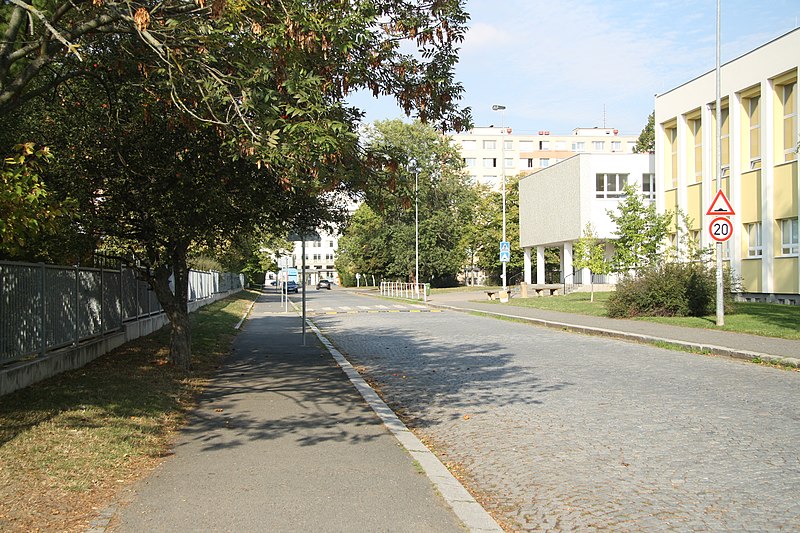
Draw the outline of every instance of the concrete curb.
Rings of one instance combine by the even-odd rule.
[[[642,343],[655,344],[664,343],[677,346],[691,351],[724,356],[746,360],[758,359],[765,362],[795,367],[800,367],[800,358],[784,357],[721,346],[691,342],[614,330],[547,320],[465,307],[460,307],[443,304],[435,304],[428,302],[429,306],[461,312],[477,313],[504,318],[509,318],[527,322],[546,327],[593,335],[610,337]]]
[[[405,425],[390,408],[366,382],[344,356],[335,348],[310,319],[306,319],[307,324],[330,353],[365,400],[399,442],[421,467],[456,515],[472,533],[491,532],[502,533],[502,529],[485,510],[450,472],[446,467]]]

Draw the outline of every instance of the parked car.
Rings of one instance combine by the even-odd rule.
[[[298,284],[294,281],[288,281],[286,285],[286,292],[289,293],[297,293],[299,292],[299,288]]]
[[[318,290],[322,289],[326,289],[330,290],[332,287],[331,281],[326,279],[322,279],[317,283],[316,288]]]

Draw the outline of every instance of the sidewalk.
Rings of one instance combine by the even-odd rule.
[[[235,342],[233,353],[205,393],[170,456],[152,474],[126,494],[111,521],[110,530],[125,532],[156,531],[381,531],[420,532],[501,531],[493,521],[431,453],[402,424],[345,362],[345,373],[333,358],[334,354],[320,344],[312,330],[307,331],[307,346],[302,346],[301,319],[294,313],[282,313],[278,295],[261,295]],[[368,404],[358,393],[371,397]]]
[[[683,327],[644,321],[589,316],[486,302],[486,294],[482,291],[468,292],[435,293],[427,302],[432,306],[462,311],[474,311],[525,320],[540,325],[584,333],[609,336],[640,342],[665,342],[716,355],[723,355],[750,360],[755,358],[800,367],[800,341],[706,329]]]

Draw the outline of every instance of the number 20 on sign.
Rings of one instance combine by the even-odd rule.
[[[718,242],[724,242],[731,238],[733,231],[733,226],[731,221],[726,217],[716,217],[711,222],[709,226],[709,231],[711,238]]]

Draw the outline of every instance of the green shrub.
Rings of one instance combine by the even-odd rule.
[[[716,306],[716,271],[714,267],[700,262],[682,263],[675,262],[662,264],[646,270],[637,276],[625,277],[617,286],[616,291],[612,293],[607,304],[608,316],[613,317],[660,316],[704,316],[714,314]],[[734,284],[731,276],[728,271],[724,277],[725,313],[732,312],[733,294],[731,290]]]

